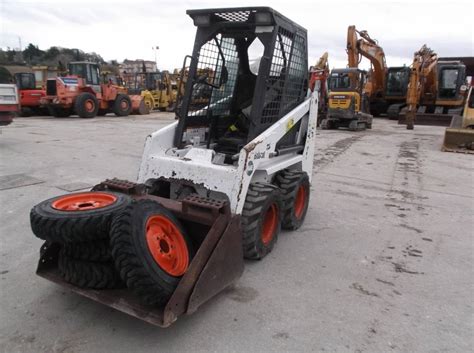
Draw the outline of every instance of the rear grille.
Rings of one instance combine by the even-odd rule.
[[[46,95],[51,96],[55,96],[57,93],[56,84],[56,80],[54,79],[52,80],[47,80],[46,85]]]

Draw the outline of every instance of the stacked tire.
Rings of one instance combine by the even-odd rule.
[[[60,196],[44,201],[33,207],[30,213],[31,229],[36,236],[51,243],[61,244],[58,261],[58,267],[61,274],[67,282],[83,288],[92,288],[96,289],[117,288],[124,285],[115,269],[108,241],[110,227],[114,216],[130,203],[128,196],[117,193],[105,192],[85,192]]]
[[[134,201],[127,195],[105,191],[66,194],[44,201],[33,207],[30,213],[31,229],[36,236],[50,243],[57,243],[61,245],[58,257],[58,268],[65,281],[82,288],[105,289],[128,287],[140,297],[145,304],[154,305],[162,305],[166,303],[178,284],[180,279],[187,270],[194,254],[193,245],[179,221],[168,211],[156,202],[148,200]]]

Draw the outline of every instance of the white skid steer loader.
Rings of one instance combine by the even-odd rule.
[[[308,208],[313,161],[318,106],[317,95],[308,93],[307,33],[305,29],[268,7],[187,10],[197,28],[193,53],[184,60],[182,74],[189,67],[184,93],[179,100],[176,122],[148,136],[145,145],[137,183],[115,179],[107,180],[97,185],[89,192],[64,195],[40,203],[31,210],[31,225],[35,235],[45,240],[37,272],[41,276],[67,287],[78,293],[159,326],[167,327],[183,313],[192,313],[203,303],[239,278],[243,269],[243,258],[261,259],[272,250],[281,228],[296,229],[303,223]],[[259,65],[250,65],[255,54],[261,54]]]

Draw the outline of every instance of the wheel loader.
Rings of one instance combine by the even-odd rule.
[[[318,105],[318,98],[308,90],[307,73],[307,30],[269,7],[242,7],[187,11],[197,29],[185,90],[177,112],[177,121],[149,135],[146,139],[137,182],[109,178],[98,184],[90,191],[63,195],[41,202],[32,208],[30,218],[33,233],[44,241],[36,274],[82,295],[158,326],[168,327],[182,314],[190,314],[206,301],[233,283],[241,276],[245,259],[263,259],[275,246],[281,228],[295,230],[303,224],[308,208],[312,174]],[[210,98],[206,105],[198,107],[192,104],[194,94],[204,85],[210,88]],[[262,48],[260,64],[252,69],[249,64],[249,53],[258,41]],[[212,68],[213,75],[198,75],[202,68]]]
[[[97,64],[89,62],[71,62],[68,66],[69,75],[48,79],[46,83],[46,96],[41,98],[40,103],[47,107],[51,115],[57,117],[67,117],[72,114],[76,114],[82,118],[93,118],[98,115],[104,115],[109,112],[113,112],[118,116],[128,116],[132,110],[137,111],[143,110],[144,106],[144,102],[140,96],[129,96],[126,89],[110,82],[102,83],[99,67]]]
[[[473,83],[472,81],[470,86],[462,115],[457,115],[453,116],[450,127],[446,129],[442,149],[442,151],[451,152],[474,153],[474,104]]]

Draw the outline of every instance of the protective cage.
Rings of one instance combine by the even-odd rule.
[[[238,142],[234,152],[263,132],[304,100],[307,92],[307,34],[306,30],[269,7],[245,7],[241,8],[195,10],[186,11],[197,27],[195,42],[189,65],[189,72],[182,103],[177,112],[179,120],[174,141],[174,146],[180,148],[190,143],[196,134],[196,130],[200,130],[199,137],[206,140],[208,147],[214,144],[218,145],[225,139],[230,127],[238,126],[238,133],[234,133],[232,137],[238,136]],[[256,40],[260,42],[263,48],[259,64],[249,63],[249,49]],[[279,142],[279,146],[294,144],[295,136],[299,127],[295,127]],[[258,75],[254,70],[258,66]],[[240,124],[235,123],[240,118]]]
[[[173,200],[146,194],[144,185],[116,179],[111,179],[94,186],[93,190],[106,190],[125,193],[136,199],[149,199],[157,201],[176,216],[186,228],[193,229],[193,241],[199,243],[199,247],[189,266],[169,300],[164,307],[154,307],[143,305],[137,297],[128,289],[105,289],[97,290],[77,287],[66,282],[59,272],[58,265],[58,256],[60,249],[60,245],[56,243],[44,243],[40,251],[40,258],[36,273],[40,276],[71,290],[76,293],[157,326],[166,327],[170,325],[182,314],[190,314],[196,311],[198,307],[215,295],[233,283],[241,276],[244,267],[240,223],[240,217],[231,214],[229,204],[223,201],[208,199],[195,195],[191,195],[180,201]]]

